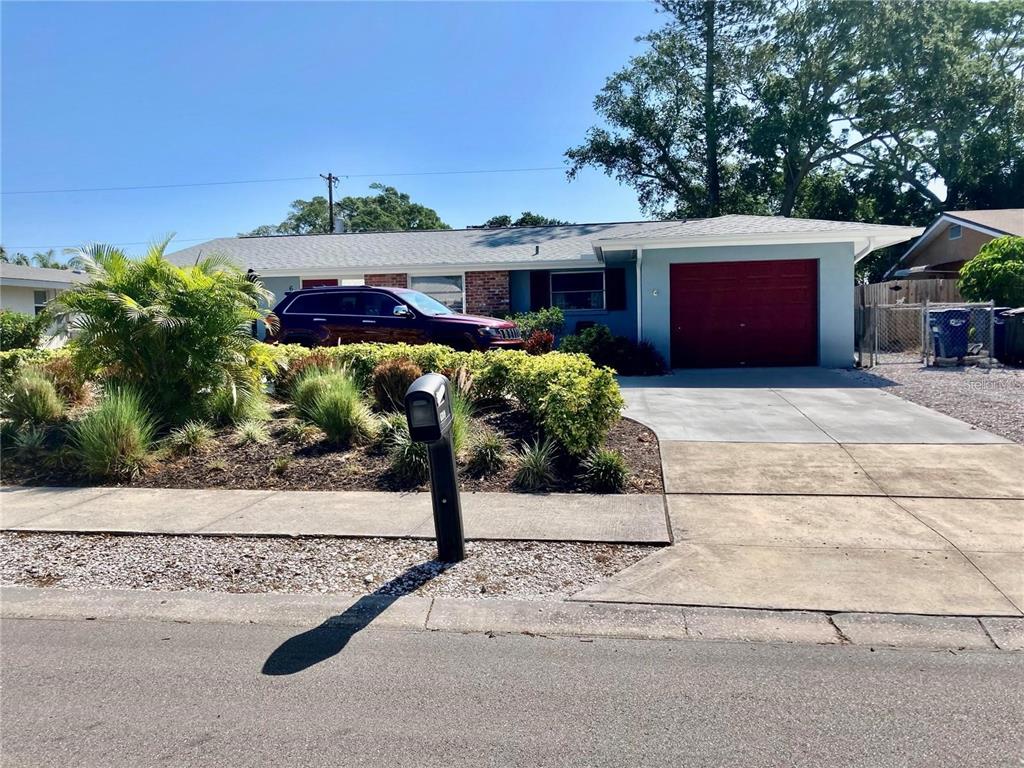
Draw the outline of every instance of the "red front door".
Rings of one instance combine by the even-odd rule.
[[[303,279],[301,285],[302,289],[330,286],[338,286],[338,279]]]
[[[755,261],[673,264],[670,268],[671,363],[673,367],[715,367],[813,365],[817,362],[818,332],[818,260]]]

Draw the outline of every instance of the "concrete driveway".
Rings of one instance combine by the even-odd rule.
[[[963,615],[1024,615],[1024,447],[884,392],[885,381],[853,382],[838,372],[814,368],[678,372],[666,377],[622,380],[627,415],[651,427],[659,435],[674,544],[578,595],[578,599],[766,608]]]

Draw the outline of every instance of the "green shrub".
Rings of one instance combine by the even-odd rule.
[[[558,350],[566,353],[585,354],[593,360],[596,365],[610,367],[623,376],[663,375],[668,369],[665,360],[649,342],[643,341],[637,343],[624,336],[614,336],[608,327],[598,324],[562,339]]]
[[[41,366],[46,375],[54,384],[58,393],[67,403],[81,403],[86,399],[88,392],[87,378],[76,359],[70,351],[61,349],[54,352]]]
[[[539,491],[545,489],[555,481],[554,463],[555,455],[555,447],[552,441],[547,438],[522,447],[515,457],[518,465],[515,480],[516,484],[521,488],[528,491]]]
[[[429,474],[429,464],[427,456],[427,449],[426,444],[412,441],[407,430],[395,432],[389,452],[389,463],[391,470],[400,481],[412,485],[419,485],[426,481]]]
[[[238,425],[235,432],[236,440],[239,445],[258,444],[264,444],[269,442],[270,436],[265,423],[261,421],[245,421]]]
[[[511,314],[508,318],[519,326],[523,338],[528,339],[537,332],[546,332],[556,337],[563,331],[565,319],[563,311],[557,307],[549,307],[538,310],[524,313]]]
[[[45,453],[48,434],[44,427],[30,424],[25,424],[15,433],[12,446],[17,456],[23,460],[30,460],[37,459]]]
[[[307,419],[321,429],[330,441],[339,444],[362,443],[371,442],[376,435],[378,426],[377,421],[363,399],[361,391],[351,378],[344,374],[327,374],[322,376],[322,386],[316,390],[304,414]]]
[[[175,451],[181,453],[195,453],[204,450],[213,441],[215,434],[210,425],[203,421],[192,420],[173,430],[168,437],[168,445]]]
[[[292,385],[299,378],[307,374],[336,372],[341,370],[342,366],[336,355],[332,354],[333,347],[324,347],[311,349],[295,345],[281,345],[277,350],[281,363],[280,372],[275,382],[279,394],[288,396]]]
[[[59,350],[45,349],[41,350],[35,349],[5,349],[0,352],[0,390],[7,391],[20,371],[26,367],[42,367],[57,354]]]
[[[595,492],[604,493],[620,493],[625,489],[628,472],[624,459],[620,453],[605,449],[596,449],[588,455],[581,465],[581,478],[588,489]]]
[[[452,415],[451,440],[454,453],[458,456],[466,446],[470,431],[473,412],[473,406],[470,400],[459,393],[452,390]]]
[[[46,312],[36,315],[7,310],[0,310],[0,349],[4,350],[25,349],[33,349],[39,346],[43,333],[49,324],[50,316]]]
[[[399,358],[386,360],[378,364],[373,370],[371,378],[371,386],[374,400],[378,408],[383,411],[403,409],[405,395],[411,384],[423,374],[423,370],[415,363],[407,359]]]
[[[59,294],[55,302],[58,309],[72,318],[80,333],[78,351],[87,370],[102,370],[110,383],[130,386],[151,405],[155,417],[163,423],[177,425],[203,412],[205,393],[215,392],[231,384],[258,388],[262,376],[276,371],[276,349],[258,343],[250,333],[251,323],[265,317],[270,295],[258,281],[251,281],[226,257],[208,256],[194,265],[179,267],[164,257],[167,241],[152,247],[144,257],[135,260],[115,248],[98,245],[81,250],[76,257],[90,278]]]
[[[204,410],[210,421],[218,425],[236,425],[246,422],[269,421],[271,417],[270,406],[262,390],[248,385],[238,386],[234,382],[230,382],[218,389],[209,396]]]
[[[492,430],[483,430],[470,441],[467,458],[467,469],[470,474],[478,476],[486,476],[494,474],[503,469],[509,458],[509,452],[505,440]]]
[[[997,306],[1024,307],[1024,237],[1014,236],[1005,236],[993,239],[983,245],[977,255],[961,268],[958,287],[964,299],[970,302],[986,302],[992,300]]]
[[[90,475],[101,477],[117,477],[134,475],[144,467],[155,433],[155,421],[143,405],[142,397],[133,389],[125,387],[109,390],[99,404],[72,427],[71,442],[85,472]]]
[[[530,356],[519,350],[505,350],[461,352],[442,345],[374,344],[366,343],[323,348],[322,353],[333,365],[342,366],[361,387],[370,382],[373,370],[384,360],[409,359],[426,372],[453,372],[463,367],[472,378],[472,391],[478,401],[514,397],[534,419],[568,454],[581,457],[602,444],[609,428],[617,419],[623,403],[612,370],[596,366],[586,355],[556,352],[539,356]],[[310,393],[302,393],[303,387],[314,389],[319,385],[313,382],[305,384],[306,376],[302,374],[291,388],[290,397],[300,415]],[[310,356],[310,350],[287,345],[281,354],[288,361]]]
[[[309,368],[304,371],[292,382],[289,391],[292,404],[300,417],[307,418],[317,395],[328,386],[330,374],[318,368]]]
[[[25,368],[19,374],[12,385],[4,407],[4,415],[17,425],[43,425],[59,421],[64,415],[65,405],[52,381],[38,368]]]

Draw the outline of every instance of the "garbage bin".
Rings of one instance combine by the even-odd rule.
[[[970,309],[942,309],[929,311],[929,324],[932,334],[935,356],[943,358],[953,358],[960,359],[966,357],[968,350],[968,334],[970,323]]]
[[[1024,365],[1024,308],[1019,308],[1003,312],[1001,316],[1004,322],[1004,344],[1003,355],[999,360],[1005,364],[1012,365]]]
[[[1009,311],[1012,308],[1006,307],[995,307],[993,310],[993,345],[992,356],[1001,362],[1005,362],[1003,359],[1005,355],[1005,325],[1006,321],[1002,313]]]
[[[981,354],[982,350],[988,350],[992,343],[992,310],[986,306],[970,307],[970,328],[968,334],[968,354]]]

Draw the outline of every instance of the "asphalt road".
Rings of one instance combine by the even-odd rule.
[[[668,766],[1018,766],[1023,753],[1024,655],[1006,652],[871,651],[867,648],[579,639],[366,630],[349,639],[341,629],[300,633],[280,626],[9,620],[0,625],[2,687],[0,747],[3,766],[347,766]]]

